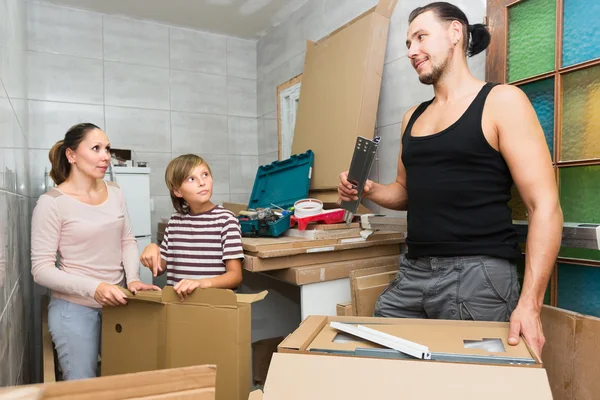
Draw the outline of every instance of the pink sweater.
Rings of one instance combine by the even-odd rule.
[[[67,195],[55,188],[41,196],[38,200],[32,215],[31,244],[32,276],[35,282],[52,290],[52,296],[82,305],[97,308],[102,306],[94,300],[95,289],[102,282],[113,284],[122,284],[126,275],[127,284],[139,280],[139,253],[136,241],[133,235],[122,190],[114,183],[107,182],[108,196],[106,202],[95,206],[86,204]],[[58,252],[59,268],[55,268]]]

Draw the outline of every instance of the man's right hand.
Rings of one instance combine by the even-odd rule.
[[[344,171],[339,175],[340,179],[340,183],[338,187],[338,192],[339,196],[342,201],[349,201],[358,200],[357,196],[358,192],[352,185],[348,180],[348,171]],[[371,180],[367,180],[363,190],[363,194],[366,195],[370,192],[373,186],[373,182]]]
[[[140,260],[143,265],[151,270],[152,270],[154,277],[163,272],[161,266],[162,261],[161,258],[160,249],[158,245],[154,243],[150,243],[152,244],[147,245],[141,255]]]
[[[109,284],[103,282],[98,285],[94,294],[94,298],[97,302],[103,306],[117,306],[123,304],[123,305],[127,304],[125,293],[116,285]]]

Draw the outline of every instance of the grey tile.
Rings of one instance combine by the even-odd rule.
[[[23,147],[24,143],[23,137],[17,116],[9,98],[0,98],[0,148],[15,147]]]
[[[103,55],[102,42],[102,14],[88,12],[41,3],[27,2],[28,20],[27,28],[28,48],[30,50],[60,54],[101,59]]]
[[[385,65],[383,73],[382,84],[379,102],[377,121],[378,127],[401,123],[404,113],[413,106],[430,99],[434,96],[432,87],[421,84],[416,73],[406,58],[401,58]]]
[[[261,155],[274,152],[278,154],[278,147],[279,141],[277,120],[266,116],[258,118],[258,154]]]
[[[255,41],[245,40],[234,38],[227,38],[227,76],[251,79],[257,79],[257,44]]]
[[[16,188],[16,193],[25,196],[29,196],[30,189],[29,184],[28,178],[29,164],[29,158],[28,149],[24,148],[17,148],[13,150],[15,157],[15,162],[16,180],[15,184]]]
[[[37,101],[30,100],[28,103],[28,112],[29,122],[28,139],[29,147],[43,149],[50,149],[57,141],[62,139],[69,128],[75,124],[83,122],[91,122],[105,130],[104,107],[101,105],[87,105],[83,104]]]
[[[170,28],[170,64],[171,68],[212,74],[225,75],[226,69],[227,37],[208,33],[178,28]]]
[[[257,90],[256,81],[238,78],[233,78],[227,77],[227,93],[228,115],[230,116],[257,117]]]
[[[164,219],[168,221],[174,212],[170,196],[152,196],[153,203],[154,205],[154,209],[151,214],[151,233],[154,241],[156,241],[156,234],[158,223]]]
[[[130,149],[136,152],[148,152],[161,151],[170,152],[171,142],[170,115],[169,111],[163,111],[105,106],[106,132],[113,148],[121,148]]]
[[[293,78],[302,73],[304,65],[304,52],[301,52],[280,66],[273,70],[263,74],[259,73],[257,84],[257,115],[262,116],[271,112],[276,111],[277,107],[277,86]]]
[[[176,111],[203,113],[227,115],[227,85],[225,76],[221,76],[205,74],[171,70],[171,110]]]
[[[9,230],[8,229],[8,196],[11,196],[6,192],[0,191],[0,315],[2,314],[7,303],[8,295],[10,294],[9,289],[6,284],[7,282],[7,251]],[[0,360],[2,360],[2,339],[0,339]],[[2,329],[2,319],[0,319],[0,337],[4,332]]]
[[[3,37],[1,42],[5,45],[22,49],[26,49],[27,44],[26,19],[26,6],[25,1],[19,0],[5,0],[1,2],[3,18],[0,22],[6,24],[5,29],[2,31]]]
[[[407,49],[406,44],[408,25],[408,16],[413,9],[417,7],[412,1],[402,1],[397,3],[391,18],[386,49],[385,63],[387,63],[407,56]]]
[[[26,99],[28,94],[28,82],[27,77],[28,59],[30,57],[26,49],[13,47],[0,47],[0,77],[8,95],[11,98],[15,98]]]
[[[123,18],[110,16],[104,16],[104,58],[108,60],[134,63],[160,67],[169,67],[169,31],[167,27],[162,25]]]
[[[185,152],[196,153],[201,156],[209,154],[220,154],[225,155],[229,154],[229,147],[227,121],[227,117],[220,115],[201,114],[177,112],[171,112],[172,136],[172,151],[180,153]]]
[[[240,204],[249,204],[249,200],[251,195],[251,193],[244,193],[242,194],[232,194],[231,193],[229,202]]]
[[[13,193],[17,193],[17,165],[16,154],[14,149],[0,149],[0,190],[4,190]]]
[[[258,155],[258,143],[257,118],[232,117],[228,117],[229,141],[229,154],[236,155]]]
[[[212,198],[211,196],[211,201],[213,204],[220,205],[222,206],[224,202],[229,202],[230,200],[230,195],[226,193],[227,194],[213,194]]]
[[[258,168],[258,156],[230,156],[230,195],[238,194],[251,193]]]
[[[48,176],[45,183],[45,174],[50,172],[51,166],[48,156],[49,151],[44,149],[29,149],[29,174],[30,196],[36,200],[44,193],[52,187],[53,183]]]
[[[165,153],[151,152],[136,152],[137,158],[141,161],[146,161],[151,170],[150,177],[150,192],[151,196],[169,196],[169,191],[165,182],[165,172],[168,165],[172,158],[170,152]]]
[[[326,17],[321,20],[320,30],[317,32],[320,38],[330,34],[331,33],[359,16],[378,4],[378,0],[357,0],[346,2],[341,7],[339,1],[333,0],[326,0],[324,3],[322,15]]]
[[[230,156],[226,155],[209,155],[202,155],[203,158],[209,166],[212,172],[213,180],[213,195],[220,194],[229,194],[230,170],[230,164],[229,162]],[[173,152],[173,156],[174,158],[182,154]]]
[[[89,59],[77,57],[34,52],[30,52],[28,59],[28,81],[29,99],[93,104],[102,104],[104,100],[102,83],[103,79],[103,68],[101,60]]]
[[[169,70],[164,68],[121,63],[115,62],[105,61],[105,105],[167,110],[169,109]]]
[[[265,154],[258,156],[259,166],[269,165],[273,162],[278,160],[278,153],[276,152],[273,152]]]

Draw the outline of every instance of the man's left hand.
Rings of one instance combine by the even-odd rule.
[[[138,291],[152,290],[156,291],[160,291],[161,289],[157,286],[144,283],[140,281],[134,281],[128,284],[128,290],[134,294]]]
[[[508,341],[509,345],[517,345],[519,342],[520,335],[522,335],[530,347],[541,360],[542,349],[545,343],[545,339],[540,316],[540,312],[526,306],[518,305],[511,315]]]

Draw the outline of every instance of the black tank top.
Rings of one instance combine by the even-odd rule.
[[[485,100],[495,84],[486,83],[462,116],[452,125],[440,132],[424,137],[412,137],[411,132],[414,123],[434,99],[420,104],[411,117],[402,138],[402,160],[406,169],[408,197],[408,229],[407,242],[409,259],[418,257],[486,255],[514,260],[521,255],[512,221],[512,214],[508,202],[511,198],[512,177],[504,158],[487,142],[482,129],[482,117]]]

